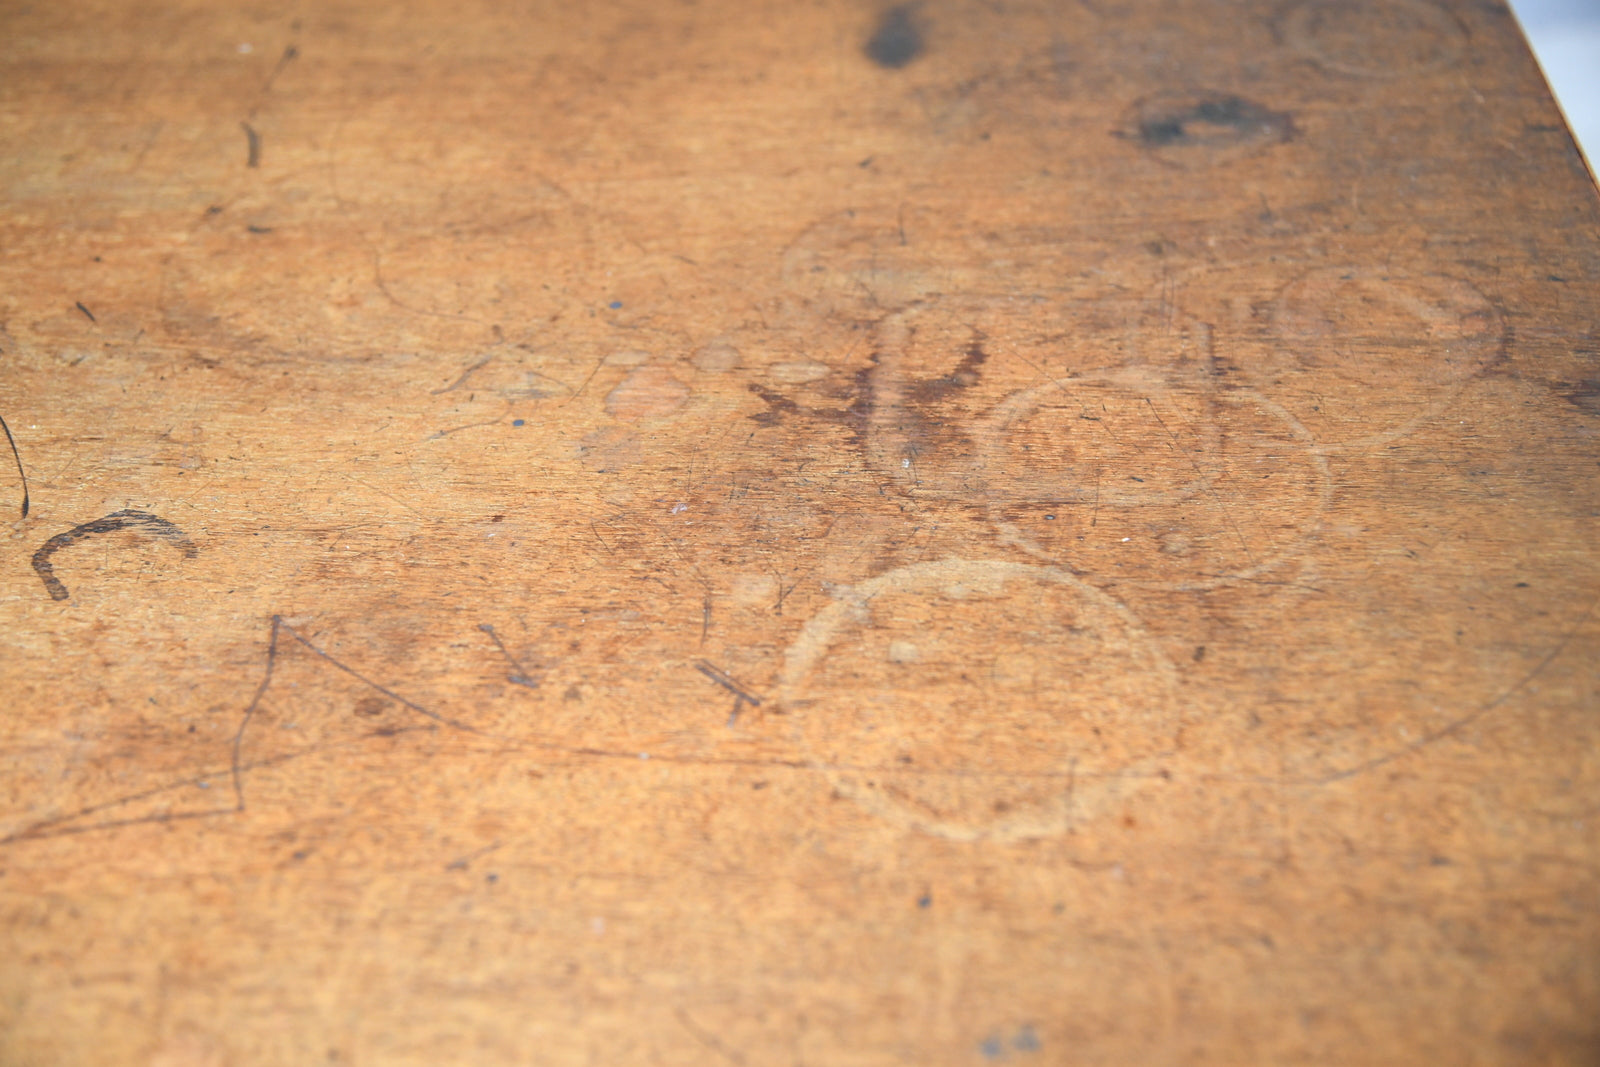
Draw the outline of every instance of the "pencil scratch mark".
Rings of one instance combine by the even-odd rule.
[[[496,842],[467,854],[453,861],[446,866],[445,870],[466,870],[473,861],[497,851],[503,847],[503,842]]]
[[[237,814],[241,810],[237,803],[215,808],[161,812],[140,816],[109,820],[78,826],[62,825],[93,814],[187,788],[203,787],[214,779],[230,773],[231,768],[222,768],[160,786],[99,803],[85,806],[65,814],[45,819],[0,838],[0,845],[111,830],[132,826]],[[245,771],[281,765],[309,755],[313,748],[242,763],[239,769]],[[416,726],[372,732],[347,742],[317,746],[322,749],[341,748],[360,743],[374,737],[437,729],[431,726]]]
[[[713,682],[733,694],[735,698],[735,703],[727,724],[731,728],[736,722],[740,711],[747,705],[754,708],[760,707],[762,702],[760,698],[754,695],[730,676],[704,659],[696,663],[696,670]]]
[[[182,550],[185,557],[192,559],[198,555],[198,549],[182,530],[175,525],[157,516],[135,510],[123,510],[103,518],[79,525],[48,540],[32,557],[32,565],[53,600],[60,601],[69,599],[70,594],[65,586],[54,574],[51,558],[58,550],[67,547],[88,536],[132,527],[145,526],[161,537],[172,542]]]
[[[298,58],[299,52],[296,45],[290,44],[285,49],[280,58],[269,75],[260,92],[260,96],[264,98],[272,89],[276,81],[288,63]],[[252,109],[251,115],[254,116],[256,109]]]
[[[90,321],[97,324],[97,319],[87,306],[83,302],[79,301],[75,303],[76,308]]]
[[[259,135],[248,122],[241,122],[240,125],[247,139],[247,168],[258,168],[260,163],[261,141]]]
[[[431,395],[441,395],[461,388],[474,373],[488,364],[494,359],[494,355],[490,354],[483,357],[469,366],[450,384],[442,388],[429,391]]]
[[[1248,565],[1253,568],[1255,561],[1248,544],[1231,512],[1213,486],[1212,481],[1189,454],[1180,448],[1178,437],[1169,429],[1150,399],[1145,397],[1144,402],[1160,426],[1170,439],[1169,448],[1176,453],[1184,456],[1199,478],[1206,492],[1217,506],[1227,524],[1237,538]]]
[[[30,509],[30,497],[26,473],[23,466],[17,444],[10,430],[3,417],[0,417],[0,430],[3,430],[12,452],[22,485],[21,519],[27,519]]]
[[[1008,354],[1021,361],[1047,382],[1052,385],[1080,407],[1079,419],[1092,422],[1106,432],[1115,445],[1124,446],[1123,442],[1102,416],[1089,414],[1089,409],[1067,386],[1063,380],[1051,374],[1043,367],[1018,352],[1008,350]],[[1136,440],[1129,444],[1135,452],[1143,453],[1143,449]]]
[[[1460,732],[1498,709],[1526,687],[1564,653],[1577,635],[1596,613],[1600,600],[1594,600],[1571,629],[1567,631],[1552,649],[1521,677],[1499,694],[1478,708],[1396,750],[1369,759],[1344,769],[1320,775],[1287,780],[1292,784],[1324,785],[1348,779],[1393,762]]]
[[[717,1037],[694,1022],[683,1009],[679,1008],[675,1010],[675,1015],[680,1023],[694,1038],[708,1049],[729,1062],[743,1067],[747,1062],[742,1053],[723,1044]]]
[[[475,428],[480,428],[499,425],[504,422],[503,414],[500,418],[459,425],[449,428],[440,430],[429,436],[426,440],[438,440],[458,432]],[[509,411],[509,402],[507,406]]]
[[[238,812],[244,810],[242,747],[245,735],[271,682],[279,653],[280,635],[285,633],[323,661],[414,712],[434,722],[464,733],[477,734],[482,733],[468,724],[446,717],[408,699],[363,675],[313,644],[278,615],[273,615],[271,624],[266,667],[262,681],[244,712],[232,744],[231,772]],[[380,732],[384,737],[399,731]]]
[[[511,654],[491,624],[483,623],[478,626],[479,630],[487,634],[500,652],[516,671],[506,676],[507,682],[533,689],[539,688],[540,677],[528,671],[517,658]]]

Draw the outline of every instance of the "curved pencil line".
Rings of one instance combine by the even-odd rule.
[[[30,509],[30,497],[26,474],[21,461],[17,444],[3,417],[0,415],[0,430],[3,430],[11,449],[22,484],[23,492],[21,510],[21,518],[27,519]]]
[[[53,600],[60,601],[69,599],[70,595],[64,584],[55,575],[50,557],[56,552],[90,535],[111,532],[135,526],[148,526],[159,536],[171,541],[183,550],[185,558],[195,558],[198,552],[197,547],[179,527],[155,515],[130,509],[117,512],[103,518],[82,524],[49,539],[32,557],[32,565]]]
[[[1520,678],[1498,695],[1474,711],[1445,725],[1394,751],[1370,758],[1353,766],[1321,775],[1285,780],[1292,784],[1325,785],[1350,778],[1392,762],[1454,734],[1490,714],[1527,686],[1553,662],[1560,657],[1600,606],[1600,600],[1594,600],[1574,625],[1546,655]]]

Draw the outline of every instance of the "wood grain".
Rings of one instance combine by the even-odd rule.
[[[0,472],[8,532],[0,572],[0,1064],[668,1064],[1593,1063],[1600,1058],[1600,364],[1600,199],[1509,13],[1498,0],[1054,3],[393,3],[67,3],[8,7],[0,44],[0,405],[30,484]]]

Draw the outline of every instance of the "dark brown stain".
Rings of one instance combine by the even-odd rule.
[[[915,18],[914,6],[909,4],[893,7],[884,12],[872,35],[865,44],[863,51],[878,66],[888,69],[899,69],[905,67],[923,53],[925,45],[921,30]]]
[[[1296,132],[1290,113],[1272,110],[1237,95],[1209,95],[1186,101],[1163,99],[1140,106],[1131,130],[1124,133],[1149,148],[1220,147],[1288,142]]]
[[[750,383],[747,389],[760,397],[768,406],[765,411],[749,416],[751,420],[767,426],[780,424],[785,414],[799,414],[803,410],[790,398],[774,390],[767,388],[759,383]]]
[[[1575,383],[1562,383],[1560,395],[1579,410],[1591,415],[1600,415],[1600,380],[1592,379],[1585,379]]]
[[[767,409],[748,417],[763,426],[777,426],[788,417],[802,418],[839,426],[849,431],[849,446],[856,447],[864,444],[873,406],[873,375],[878,358],[873,356],[874,366],[863,368],[853,375],[852,386],[838,397],[846,403],[838,409],[802,406],[786,395],[757,383],[750,383],[747,388],[767,403]]]
[[[937,378],[910,384],[907,389],[907,395],[915,402],[921,404],[934,404],[946,399],[952,394],[969,388],[979,383],[982,375],[982,368],[989,358],[982,346],[985,337],[980,331],[975,331],[975,336],[966,349],[961,360],[949,374]]]

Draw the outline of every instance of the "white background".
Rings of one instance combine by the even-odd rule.
[[[1511,5],[1522,24],[1556,96],[1593,170],[1600,161],[1600,0],[1511,0]]]

